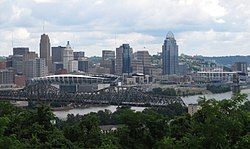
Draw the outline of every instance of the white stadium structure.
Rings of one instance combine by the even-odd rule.
[[[82,75],[68,74],[64,74],[62,75],[56,75],[41,77],[31,79],[28,83],[33,83],[31,84],[37,83],[50,84],[59,88],[60,88],[61,91],[72,92],[86,92],[98,90],[108,87],[112,85],[116,85],[118,81],[119,77],[114,75],[110,75],[90,76]]]

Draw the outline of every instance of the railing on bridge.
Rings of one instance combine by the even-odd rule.
[[[152,95],[144,92],[137,88],[133,87],[113,86],[100,90],[89,93],[70,93],[60,92],[56,87],[46,84],[33,84],[19,90],[0,91],[0,99],[3,100],[29,101],[48,102],[61,102],[93,104],[99,104],[120,105],[143,106],[166,106],[170,104],[177,103],[181,104],[181,105],[185,106],[185,104],[181,98],[181,97],[172,96],[168,96]]]

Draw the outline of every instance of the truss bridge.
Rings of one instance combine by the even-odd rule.
[[[177,96],[169,96],[155,95],[147,93],[135,87],[113,86],[108,87],[100,90],[86,93],[81,92],[73,93],[68,93],[60,91],[59,89],[51,85],[44,83],[45,84],[39,83],[29,85],[22,89],[16,90],[0,90],[0,100],[5,101],[25,101],[50,102],[68,103],[91,104],[96,104],[117,105],[140,106],[147,106],[145,107],[152,106],[159,107],[163,106],[163,107],[174,103],[178,103],[185,107],[185,104],[181,98]]]

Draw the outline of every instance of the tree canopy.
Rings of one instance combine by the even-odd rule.
[[[175,104],[162,108],[147,108],[141,112],[132,111],[129,107],[119,107],[113,114],[108,110],[91,113],[84,115],[69,115],[65,121],[56,118],[50,108],[46,106],[42,106],[32,109],[24,109],[15,107],[7,102],[0,102],[0,148],[90,148],[113,149],[119,148],[130,149],[149,149],[153,148],[157,149],[180,148],[235,148],[233,149],[249,148],[250,144],[250,103],[246,98],[245,94],[239,94],[231,99],[227,99],[220,101],[213,99],[206,99],[202,98],[199,100],[200,110],[192,116],[187,113],[187,109],[181,105]],[[100,125],[113,125],[118,127],[117,130],[104,133],[101,130]]]

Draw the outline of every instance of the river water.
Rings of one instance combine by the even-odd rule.
[[[77,114],[82,115],[87,114],[91,112],[98,112],[98,111],[107,109],[111,111],[112,112],[116,111],[117,106],[104,106],[100,107],[93,107],[81,108],[77,108],[69,110],[61,111],[54,111],[55,116],[61,119],[66,119],[68,114],[72,114],[77,115]],[[227,93],[213,94],[197,95],[185,97],[182,98],[184,102],[186,105],[194,103],[197,103],[197,99],[199,99],[199,97],[204,97],[204,96],[208,99],[214,98],[218,100],[226,99],[231,98],[232,94],[232,92],[225,92]],[[250,100],[250,89],[245,89],[240,92],[248,95],[248,100]],[[142,107],[132,107],[130,108],[136,111],[141,111],[146,108]]]

